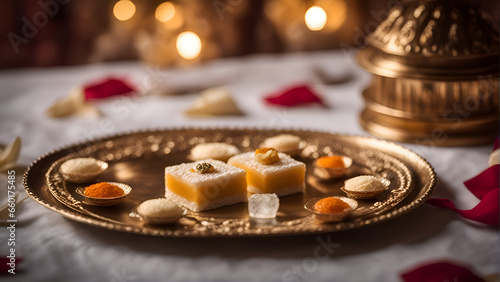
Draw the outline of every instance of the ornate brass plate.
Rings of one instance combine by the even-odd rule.
[[[139,132],[105,138],[69,146],[42,156],[29,167],[25,174],[23,183],[29,195],[40,204],[73,220],[109,229],[149,235],[185,237],[258,236],[287,235],[331,232],[356,228],[384,221],[413,209],[424,202],[431,195],[436,183],[436,175],[428,162],[416,154],[398,145],[377,139],[298,130],[242,129],[187,129]],[[266,138],[283,133],[299,135],[307,144],[298,160],[305,162],[307,167],[305,192],[280,198],[280,207],[276,220],[257,220],[249,218],[246,202],[199,213],[189,212],[176,224],[160,226],[148,225],[137,219],[129,216],[136,206],[147,199],[164,197],[164,167],[188,161],[189,149],[201,142],[224,142],[236,145],[243,151],[253,150]],[[78,156],[89,156],[109,162],[109,168],[99,176],[96,182],[106,181],[126,183],[133,188],[132,193],[116,206],[104,207],[86,205],[83,198],[74,191],[80,184],[65,182],[59,172],[59,167],[63,161]],[[312,198],[328,195],[346,196],[341,190],[344,180],[362,174],[370,174],[385,177],[391,181],[390,187],[372,200],[359,200],[359,208],[344,221],[336,223],[323,223],[315,219],[312,214],[304,209],[304,203]],[[332,153],[350,156],[354,162],[348,175],[343,178],[332,180],[322,180],[313,175],[312,163],[315,158]]]

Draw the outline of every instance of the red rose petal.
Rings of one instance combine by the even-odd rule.
[[[464,182],[465,185],[477,198],[482,199],[487,193],[496,188],[500,188],[500,175],[499,173],[500,165],[497,164],[490,167],[478,175]]]
[[[483,282],[486,281],[476,275],[468,269],[462,266],[458,265],[454,263],[442,261],[428,264],[420,266],[409,271],[401,275],[405,282],[411,282],[436,282],[451,281],[456,282]]]
[[[486,224],[497,227],[500,225],[500,220],[499,216],[500,212],[499,201],[499,188],[496,188],[487,193],[477,205],[473,208],[469,210],[463,210],[457,209],[452,201],[447,199],[435,199],[437,198],[428,199],[426,202],[436,207],[447,208],[453,210],[460,215],[465,218],[474,221]]]
[[[289,107],[302,105],[312,103],[318,103],[324,105],[321,99],[306,85],[302,85],[283,90],[268,96],[264,98],[267,102],[271,104]]]
[[[131,95],[136,90],[126,82],[124,80],[112,78],[108,78],[100,82],[89,85],[84,86],[84,90],[85,100],[96,99],[100,99],[109,97],[117,95]]]
[[[0,274],[6,274],[10,273],[8,272],[11,268],[9,264],[11,262],[10,258],[4,257],[0,257]],[[22,258],[16,258],[15,260],[16,268],[15,266],[16,270],[15,269],[16,273],[18,268],[17,266],[22,260]]]

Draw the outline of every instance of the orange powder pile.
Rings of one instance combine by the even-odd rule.
[[[327,168],[344,168],[345,166],[345,164],[342,157],[340,156],[326,156],[318,159],[316,163],[317,166]]]
[[[97,183],[89,186],[85,189],[84,194],[87,196],[97,198],[109,198],[118,197],[124,195],[124,191],[119,187],[105,182],[100,182],[102,183]]]
[[[350,207],[347,203],[337,198],[333,197],[329,197],[322,199],[315,203],[314,210],[321,213],[327,213],[334,214],[343,212],[347,209],[351,208]]]

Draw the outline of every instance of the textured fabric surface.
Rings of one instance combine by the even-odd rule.
[[[306,54],[266,55],[220,60],[189,70],[183,69],[158,72],[135,62],[116,63],[42,69],[0,70],[0,144],[8,144],[18,135],[23,141],[17,174],[18,202],[26,197],[21,182],[23,169],[42,154],[68,144],[106,135],[140,129],[187,126],[208,127],[257,127],[318,129],[338,133],[367,136],[358,123],[358,115],[363,106],[361,92],[369,81],[369,75],[355,65],[354,58],[339,51]],[[429,261],[449,260],[470,265],[475,273],[481,276],[499,272],[497,259],[499,255],[498,233],[495,229],[468,222],[450,211],[425,205],[403,216],[370,227],[344,232],[314,236],[232,239],[190,239],[158,238],[111,231],[74,222],[36,203],[29,198],[17,204],[17,256],[23,258],[16,275],[6,276],[9,281],[308,281],[399,281],[402,272]],[[176,96],[118,97],[94,102],[104,115],[100,118],[70,117],[62,119],[48,118],[44,112],[56,98],[64,96],[72,88],[110,75],[129,78],[138,88],[150,85],[159,85],[168,89],[200,85],[209,85],[214,82],[225,84],[246,116],[190,119],[181,114],[195,101],[196,93]],[[464,187],[463,182],[487,168],[491,146],[443,148],[404,144],[408,148],[423,156],[435,167],[439,181],[434,197],[451,199],[460,209],[470,209],[480,201]],[[263,98],[277,89],[301,83],[312,85],[329,107],[314,105],[286,109],[267,106]],[[353,79],[342,84],[320,85],[314,71],[317,67],[334,76],[352,75]],[[0,256],[6,256],[8,231],[3,222],[0,231]],[[0,177],[0,207],[6,202],[7,176],[3,173]],[[0,213],[3,221],[6,213]]]

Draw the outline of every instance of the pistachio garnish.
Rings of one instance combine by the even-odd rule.
[[[194,172],[200,173],[200,174],[204,173],[208,173],[213,171],[215,168],[209,163],[199,163],[191,170]]]

